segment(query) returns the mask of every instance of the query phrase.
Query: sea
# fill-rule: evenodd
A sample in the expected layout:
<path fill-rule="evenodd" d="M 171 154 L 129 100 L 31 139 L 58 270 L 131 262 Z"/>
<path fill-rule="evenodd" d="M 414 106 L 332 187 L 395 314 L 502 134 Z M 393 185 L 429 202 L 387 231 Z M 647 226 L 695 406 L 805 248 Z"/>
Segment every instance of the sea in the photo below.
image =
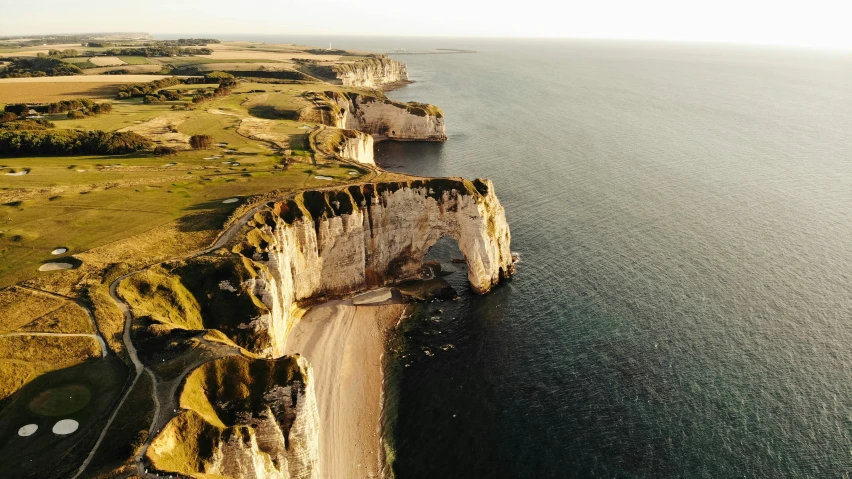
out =
<path fill-rule="evenodd" d="M 396 478 L 843 478 L 852 476 L 852 52 L 757 46 L 626 41 L 344 37 L 294 37 L 283 35 L 255 39 L 381 51 L 429 51 L 439 48 L 471 49 L 476 53 L 390 55 L 407 64 L 412 84 L 387 94 L 395 100 L 437 103 L 445 112 L 448 140 L 444 143 L 379 143 L 376 161 L 388 170 L 431 176 L 486 177 L 492 179 L 511 227 L 513 251 L 519 255 L 516 276 L 482 297 L 468 291 L 456 244 L 441 242 L 428 256 L 443 262 L 460 294 L 459 300 L 417 304 L 400 330 L 397 352 L 389 355 L 386 420 L 389 457 Z"/>

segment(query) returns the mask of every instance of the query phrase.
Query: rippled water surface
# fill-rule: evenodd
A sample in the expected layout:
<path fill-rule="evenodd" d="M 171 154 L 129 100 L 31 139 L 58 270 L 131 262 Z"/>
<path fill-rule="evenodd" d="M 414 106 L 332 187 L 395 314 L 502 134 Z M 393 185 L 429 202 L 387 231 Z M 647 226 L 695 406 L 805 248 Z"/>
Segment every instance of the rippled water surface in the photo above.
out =
<path fill-rule="evenodd" d="M 763 48 L 611 42 L 516 42 L 471 40 L 335 39 L 335 47 L 372 49 L 454 47 L 477 49 L 476 54 L 400 56 L 416 83 L 390 94 L 395 99 L 433 102 L 445 110 L 449 140 L 444 144 L 383 143 L 378 148 L 378 161 L 390 169 L 428 175 L 486 176 L 492 178 L 511 224 L 514 250 L 522 255 L 516 278 L 487 296 L 425 306 L 412 318 L 398 375 L 395 470 L 399 479 L 435 477 L 841 477 L 852 472 L 852 55 Z M 449 277 L 463 286 L 463 271 Z"/>

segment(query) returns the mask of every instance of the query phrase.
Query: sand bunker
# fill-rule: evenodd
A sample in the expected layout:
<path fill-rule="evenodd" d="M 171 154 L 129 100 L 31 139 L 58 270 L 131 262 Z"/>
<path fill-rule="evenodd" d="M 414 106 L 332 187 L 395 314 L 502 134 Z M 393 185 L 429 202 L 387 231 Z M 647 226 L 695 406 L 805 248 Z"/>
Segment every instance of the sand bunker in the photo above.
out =
<path fill-rule="evenodd" d="M 60 248 L 57 248 L 52 251 L 51 252 L 52 255 L 60 255 L 65 253 L 69 250 L 68 249 L 63 247 L 58 247 Z"/>
<path fill-rule="evenodd" d="M 186 150 L 190 149 L 189 142 L 190 136 L 177 131 L 177 127 L 184 122 L 190 119 L 190 115 L 185 113 L 168 113 L 156 117 L 152 119 L 139 124 L 120 129 L 119 132 L 134 132 L 152 140 L 157 143 L 181 150 Z"/>
<path fill-rule="evenodd" d="M 334 180 L 334 178 L 333 177 L 319 175 L 314 177 L 314 178 L 320 180 Z"/>
<path fill-rule="evenodd" d="M 22 170 L 24 171 L 16 172 L 7 172 L 6 175 L 9 176 L 23 176 L 28 174 L 29 172 L 29 170 Z"/>
<path fill-rule="evenodd" d="M 243 118 L 237 131 L 238 134 L 257 140 L 269 142 L 282 149 L 289 148 L 290 135 L 276 130 L 280 125 L 278 121 L 256 118 Z"/>
<path fill-rule="evenodd" d="M 349 171 L 348 174 L 351 175 L 357 175 L 360 173 L 356 171 Z"/>
<path fill-rule="evenodd" d="M 88 170 L 84 169 L 78 169 L 74 171 L 78 172 L 85 172 Z"/>
<path fill-rule="evenodd" d="M 59 270 L 72 269 L 73 265 L 69 263 L 58 263 L 55 262 L 51 263 L 45 263 L 39 267 L 39 271 L 45 272 L 50 271 L 55 271 Z"/>
<path fill-rule="evenodd" d="M 239 201 L 239 198 L 230 198 L 225 200 L 221 203 L 228 204 L 235 203 Z"/>
<path fill-rule="evenodd" d="M 26 437 L 30 436 L 35 433 L 38 429 L 38 425 L 34 424 L 28 424 L 21 427 L 18 431 L 18 435 L 22 437 Z"/>
<path fill-rule="evenodd" d="M 70 419 L 64 419 L 59 421 L 53 426 L 52 430 L 54 434 L 61 435 L 66 435 L 70 434 L 74 432 L 79 428 L 79 424 L 77 421 Z"/>
<path fill-rule="evenodd" d="M 239 166 L 242 165 L 238 162 L 233 162 L 232 161 L 231 166 Z"/>
<path fill-rule="evenodd" d="M 169 167 L 174 166 L 177 164 L 175 163 L 168 163 L 163 166 L 165 167 Z"/>

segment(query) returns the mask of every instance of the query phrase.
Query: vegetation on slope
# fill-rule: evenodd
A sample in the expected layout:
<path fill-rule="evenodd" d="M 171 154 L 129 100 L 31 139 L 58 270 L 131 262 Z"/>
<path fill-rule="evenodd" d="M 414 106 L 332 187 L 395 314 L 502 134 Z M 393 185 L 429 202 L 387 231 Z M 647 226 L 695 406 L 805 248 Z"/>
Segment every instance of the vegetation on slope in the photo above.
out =
<path fill-rule="evenodd" d="M 295 357 L 284 357 L 276 360 L 250 359 L 239 356 L 231 356 L 206 363 L 191 373 L 184 382 L 180 395 L 180 407 L 185 410 L 171 420 L 156 437 L 148 451 L 147 456 L 157 470 L 182 474 L 200 478 L 210 467 L 215 449 L 227 436 L 238 435 L 246 439 L 255 432 L 245 416 L 254 417 L 271 406 L 266 394 L 275 387 L 292 386 L 298 389 L 303 388 L 308 379 L 300 368 Z M 289 427 L 285 410 L 277 418 L 286 438 Z"/>
<path fill-rule="evenodd" d="M 7 65 L 5 69 L 0 70 L 0 78 L 42 77 L 47 76 L 58 76 L 77 75 L 82 74 L 82 70 L 75 65 L 64 62 L 58 58 L 48 57 L 38 57 L 34 58 L 15 58 Z"/>

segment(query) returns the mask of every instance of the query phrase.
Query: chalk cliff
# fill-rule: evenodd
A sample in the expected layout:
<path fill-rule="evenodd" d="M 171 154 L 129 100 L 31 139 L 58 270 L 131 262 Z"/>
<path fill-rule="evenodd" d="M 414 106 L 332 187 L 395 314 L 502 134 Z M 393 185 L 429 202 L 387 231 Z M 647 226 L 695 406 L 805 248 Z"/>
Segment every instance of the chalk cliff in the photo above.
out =
<path fill-rule="evenodd" d="M 309 92 L 304 96 L 312 103 L 311 107 L 306 108 L 299 112 L 300 121 L 315 122 L 338 128 L 357 130 L 372 135 L 378 140 L 386 139 L 404 141 L 443 141 L 447 139 L 443 112 L 437 106 L 414 102 L 403 103 L 390 100 L 379 93 L 375 95 L 365 95 L 352 92 L 328 92 Z"/>
<path fill-rule="evenodd" d="M 276 202 L 267 210 L 257 214 L 254 222 L 256 229 L 238 250 L 257 265 L 258 276 L 254 281 L 254 294 L 264 302 L 269 310 L 265 323 L 269 331 L 271 350 L 266 352 L 274 357 L 282 355 L 286 338 L 297 316 L 299 302 L 313 298 L 338 296 L 419 277 L 424 256 L 442 236 L 456 238 L 467 263 L 470 287 L 477 293 L 483 294 L 514 272 L 510 246 L 510 234 L 504 211 L 489 180 L 445 179 L 441 178 L 387 183 L 368 183 L 333 189 L 303 192 L 290 199 Z"/>
<path fill-rule="evenodd" d="M 308 137 L 311 148 L 317 155 L 327 158 L 359 163 L 374 165 L 374 141 L 371 135 L 354 130 L 321 127 L 309 133 Z"/>
<path fill-rule="evenodd" d="M 344 86 L 371 87 L 375 88 L 387 85 L 408 82 L 407 68 L 404 63 L 391 59 L 384 55 L 377 55 L 373 57 L 349 63 L 342 63 L 332 67 L 337 80 Z"/>
<path fill-rule="evenodd" d="M 224 477 L 254 479 L 318 479 L 322 477 L 318 468 L 319 420 L 311 368 L 303 358 L 286 357 L 277 360 L 249 359 L 238 355 L 212 361 L 201 366 L 189 375 L 182 386 L 180 397 L 181 412 L 160 431 L 149 447 L 146 456 L 156 470 L 170 474 L 176 473 L 193 477 Z"/>

